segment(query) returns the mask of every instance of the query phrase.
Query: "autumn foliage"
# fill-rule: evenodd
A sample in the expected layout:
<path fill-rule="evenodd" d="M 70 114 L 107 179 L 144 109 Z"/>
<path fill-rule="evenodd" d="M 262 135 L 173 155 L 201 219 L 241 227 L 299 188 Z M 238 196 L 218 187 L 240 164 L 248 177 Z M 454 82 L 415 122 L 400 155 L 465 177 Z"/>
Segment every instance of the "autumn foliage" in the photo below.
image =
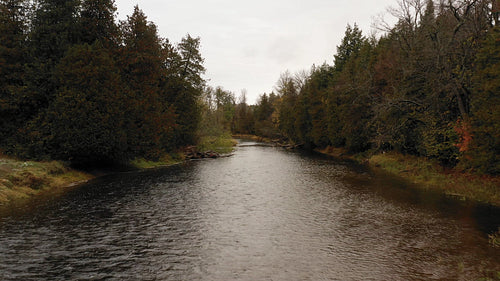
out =
<path fill-rule="evenodd" d="M 333 59 L 333 64 L 314 65 L 306 75 L 284 72 L 277 82 L 272 117 L 267 117 L 268 123 L 260 121 L 255 123 L 268 128 L 256 128 L 254 132 L 278 130 L 282 138 L 311 148 L 337 147 L 353 153 L 372 153 L 394 151 L 438 160 L 442 165 L 496 175 L 500 173 L 500 47 L 497 10 L 492 10 L 491 1 L 467 1 L 401 0 L 392 13 L 398 20 L 394 27 L 382 26 L 386 32 L 379 38 L 364 36 L 358 27 L 349 25 Z M 252 109 L 257 113 L 264 104 L 259 103 Z"/>

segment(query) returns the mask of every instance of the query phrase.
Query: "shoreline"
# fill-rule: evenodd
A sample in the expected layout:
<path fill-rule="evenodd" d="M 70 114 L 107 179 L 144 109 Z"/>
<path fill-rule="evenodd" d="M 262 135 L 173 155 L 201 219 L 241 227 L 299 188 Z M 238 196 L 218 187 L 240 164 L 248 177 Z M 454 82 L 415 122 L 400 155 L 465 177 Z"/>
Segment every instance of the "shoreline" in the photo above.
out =
<path fill-rule="evenodd" d="M 410 182 L 417 188 L 433 190 L 441 192 L 449 196 L 455 197 L 461 200 L 469 200 L 481 203 L 485 203 L 493 206 L 500 207 L 500 177 L 481 175 L 466 172 L 456 169 L 446 168 L 440 165 L 436 162 L 426 158 L 400 154 L 395 152 L 382 153 L 366 156 L 359 154 L 348 154 L 344 148 L 331 148 L 315 149 L 316 152 L 337 158 L 346 159 L 350 159 L 359 163 L 364 164 L 373 169 L 380 170 Z"/>
<path fill-rule="evenodd" d="M 126 163 L 118 164 L 114 167 L 108 167 L 85 170 L 72 168 L 69 164 L 61 161 L 25 161 L 6 156 L 0 154 L 0 211 L 16 206 L 21 205 L 28 204 L 33 201 L 44 196 L 57 196 L 87 183 L 92 180 L 111 174 L 125 172 L 146 170 L 163 168 L 184 163 L 192 159 L 186 157 L 184 150 L 166 154 L 157 161 L 153 161 L 142 158 L 137 158 Z M 218 157 L 226 157 L 229 150 L 232 150 L 236 143 L 233 139 L 229 139 L 227 137 L 218 139 L 209 138 L 203 141 L 199 144 L 201 149 L 211 149 L 217 152 Z"/>
<path fill-rule="evenodd" d="M 330 147 L 313 149 L 316 152 L 325 155 L 340 159 L 348 159 L 367 166 L 371 169 L 382 171 L 403 179 L 413 184 L 415 188 L 433 190 L 440 192 L 448 196 L 454 197 L 460 200 L 468 200 L 493 206 L 500 207 L 500 176 L 495 176 L 481 175 L 443 167 L 435 161 L 426 158 L 400 154 L 395 152 L 381 153 L 369 155 L 357 154 L 350 154 L 343 148 Z M 291 147 L 296 148 L 299 147 L 289 144 L 284 144 L 279 141 L 253 135 L 232 135 L 236 138 L 243 138 L 261 142 L 272 143 L 285 148 Z"/>
<path fill-rule="evenodd" d="M 114 173 L 145 170 L 166 167 L 183 163 L 185 160 L 168 155 L 158 161 L 149 161 L 141 158 L 133 160 L 121 167 L 95 168 L 97 169 L 87 171 L 70 167 L 68 164 L 61 161 L 23 161 L 8 157 L 0 156 L 0 209 L 8 209 L 13 206 L 28 204 L 38 198 L 49 196 L 55 197 L 87 183 L 92 180 Z"/>
<path fill-rule="evenodd" d="M 57 195 L 88 182 L 96 177 L 90 173 L 70 168 L 67 164 L 59 161 L 40 162 L 34 161 L 22 161 L 8 157 L 0 156 L 0 208 L 7 208 L 12 205 L 29 202 L 35 198 L 47 195 Z"/>
<path fill-rule="evenodd" d="M 470 200 L 500 207 L 500 177 L 478 175 L 453 169 L 447 169 L 426 158 L 400 154 L 392 152 L 367 156 L 356 154 L 348 154 L 346 150 L 342 148 L 327 147 L 323 149 L 314 149 L 315 152 L 336 158 L 349 159 L 368 166 L 372 169 L 376 169 L 404 179 L 414 184 L 416 188 L 436 190 L 450 196 L 465 200 Z M 0 209 L 21 203 L 27 203 L 35 198 L 47 195 L 58 195 L 104 175 L 120 172 L 116 171 L 97 170 L 90 172 L 74 169 L 59 161 L 42 162 L 30 161 L 22 161 L 0 155 Z M 158 161 L 151 161 L 143 159 L 136 159 L 128 163 L 129 171 L 136 171 L 166 167 L 179 164 L 189 160 L 180 152 L 167 155 Z M 260 142 L 272 143 L 285 148 L 297 148 L 289 144 L 284 144 L 280 141 L 252 135 L 238 135 L 234 134 L 233 138 L 249 139 Z"/>

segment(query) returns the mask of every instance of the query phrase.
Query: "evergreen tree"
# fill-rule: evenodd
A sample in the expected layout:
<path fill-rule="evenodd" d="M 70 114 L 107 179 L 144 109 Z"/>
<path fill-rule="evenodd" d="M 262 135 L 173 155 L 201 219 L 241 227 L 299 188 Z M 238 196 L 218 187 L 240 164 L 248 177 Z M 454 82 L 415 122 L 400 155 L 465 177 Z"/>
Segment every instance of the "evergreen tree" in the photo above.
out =
<path fill-rule="evenodd" d="M 336 82 L 341 92 L 340 98 L 343 103 L 337 109 L 339 120 L 342 124 L 341 134 L 345 140 L 345 146 L 349 151 L 358 152 L 363 151 L 369 148 L 372 137 L 370 122 L 372 118 L 372 92 L 373 94 L 372 84 L 373 69 L 372 63 L 373 46 L 368 40 L 362 42 L 359 50 L 351 55 L 345 65 Z"/>
<path fill-rule="evenodd" d="M 357 24 L 354 24 L 354 27 L 347 25 L 344 38 L 342 40 L 341 45 L 337 47 L 337 54 L 334 55 L 334 66 L 336 71 L 341 72 L 344 66 L 347 62 L 349 58 L 357 52 L 358 52 L 362 44 L 366 40 L 362 34 L 362 31 L 358 28 Z"/>
<path fill-rule="evenodd" d="M 337 48 L 337 55 L 335 55 L 335 63 L 334 67 L 335 73 L 332 77 L 332 88 L 329 92 L 328 101 L 326 110 L 328 118 L 327 135 L 330 143 L 336 146 L 342 146 L 348 143 L 349 149 L 355 150 L 359 150 L 359 143 L 364 137 L 354 142 L 347 140 L 348 136 L 351 140 L 361 131 L 363 126 L 358 125 L 354 126 L 350 126 L 356 119 L 349 117 L 349 113 L 361 114 L 367 108 L 358 107 L 359 102 L 364 98 L 356 97 L 361 94 L 368 94 L 358 90 L 359 86 L 370 81 L 357 79 L 358 71 L 366 71 L 362 67 L 356 68 L 355 64 L 361 49 L 368 44 L 366 38 L 362 35 L 362 31 L 354 24 L 354 28 L 348 25 L 341 43 Z"/>
<path fill-rule="evenodd" d="M 27 114 L 29 119 L 35 118 L 46 110 L 54 99 L 58 86 L 54 76 L 55 67 L 68 49 L 79 41 L 77 19 L 79 4 L 78 0 L 40 0 L 32 20 L 30 30 L 28 41 L 29 50 L 29 66 L 27 72 L 27 89 L 22 110 Z"/>
<path fill-rule="evenodd" d="M 94 45 L 76 45 L 68 50 L 67 54 L 59 63 L 55 72 L 55 78 L 59 86 L 57 94 L 44 115 L 35 121 L 31 133 L 32 153 L 48 155 L 53 159 L 69 160 L 78 163 L 94 163 L 100 161 L 113 161 L 125 159 L 127 137 L 125 133 L 125 116 L 127 105 L 121 90 L 123 83 L 111 54 L 97 41 Z"/>
<path fill-rule="evenodd" d="M 276 129 L 273 123 L 272 117 L 275 110 L 273 103 L 273 98 L 275 98 L 273 94 L 270 95 L 264 94 L 260 96 L 260 97 L 255 107 L 254 112 L 255 126 L 255 131 L 258 135 L 270 138 L 279 138 L 279 133 Z"/>
<path fill-rule="evenodd" d="M 496 27 L 488 32 L 488 35 L 481 49 L 478 53 L 476 61 L 477 68 L 473 78 L 474 84 L 474 89 L 472 99 L 472 122 L 473 130 L 472 135 L 462 134 L 461 148 L 466 150 L 466 157 L 463 161 L 470 166 L 482 172 L 496 175 L 500 174 L 500 28 Z M 472 138 L 472 144 L 468 138 Z"/>
<path fill-rule="evenodd" d="M 278 82 L 276 88 L 280 101 L 278 108 L 278 126 L 283 135 L 287 138 L 291 140 L 297 140 L 297 130 L 295 124 L 295 113 L 294 109 L 298 98 L 298 92 L 296 86 L 296 84 L 291 76 L 288 71 L 283 73 L 282 73 Z"/>
<path fill-rule="evenodd" d="M 27 22 L 27 1 L 17 0 L 1 0 L 0 3 L 0 147 L 7 150 L 11 151 L 15 143 L 15 136 L 18 130 L 26 121 L 20 109 L 20 104 L 26 81 L 24 64 L 27 62 L 26 36 Z"/>
<path fill-rule="evenodd" d="M 313 69 L 307 84 L 304 88 L 310 90 L 311 107 L 309 110 L 312 120 L 311 137 L 315 145 L 319 147 L 324 147 L 331 144 L 328 135 L 328 118 L 327 113 L 329 101 L 328 100 L 329 91 L 331 90 L 331 86 L 334 74 L 334 68 L 325 64 L 320 67 Z"/>
<path fill-rule="evenodd" d="M 181 41 L 178 46 L 180 56 L 180 67 L 181 71 L 180 75 L 189 85 L 197 90 L 201 90 L 205 86 L 205 82 L 201 75 L 205 73 L 205 69 L 203 65 L 204 61 L 200 53 L 200 38 L 194 38 L 187 34 Z"/>
<path fill-rule="evenodd" d="M 164 145 L 163 134 L 167 131 L 171 130 L 170 121 L 164 119 L 173 118 L 170 106 L 161 98 L 160 87 L 164 69 L 163 65 L 164 61 L 162 48 L 163 44 L 162 39 L 158 37 L 156 26 L 152 23 L 147 21 L 146 15 L 136 6 L 133 13 L 122 26 L 124 46 L 121 54 L 119 63 L 122 71 L 122 78 L 126 81 L 125 88 L 127 106 L 125 127 L 127 131 L 127 136 L 129 155 L 136 156 L 158 157 L 162 152 L 158 149 Z"/>
<path fill-rule="evenodd" d="M 97 40 L 101 41 L 104 44 L 109 47 L 114 44 L 118 44 L 118 36 L 119 31 L 117 26 L 115 23 L 115 18 L 116 8 L 113 0 L 84 0 L 82 2 L 80 16 L 81 41 L 84 43 L 92 44 Z"/>
<path fill-rule="evenodd" d="M 168 83 L 172 91 L 168 94 L 178 116 L 177 125 L 175 132 L 175 137 L 177 145 L 186 145 L 196 143 L 196 137 L 195 133 L 201 118 L 199 105 L 198 101 L 202 94 L 205 82 L 201 75 L 206 71 L 203 65 L 204 60 L 200 53 L 200 38 L 192 38 L 189 34 L 181 40 L 177 47 L 177 56 L 173 57 L 178 73 L 179 79 L 174 78 Z"/>

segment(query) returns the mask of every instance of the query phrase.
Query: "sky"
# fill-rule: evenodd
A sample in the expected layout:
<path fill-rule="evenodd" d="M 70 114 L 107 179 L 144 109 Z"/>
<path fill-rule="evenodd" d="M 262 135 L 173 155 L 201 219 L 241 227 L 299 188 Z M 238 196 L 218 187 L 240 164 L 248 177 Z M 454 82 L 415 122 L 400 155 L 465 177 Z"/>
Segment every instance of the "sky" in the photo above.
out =
<path fill-rule="evenodd" d="M 282 72 L 288 71 L 293 74 L 303 70 L 309 70 L 313 64 L 320 65 L 324 63 L 333 64 L 333 56 L 344 35 L 347 25 L 356 23 L 366 36 L 376 32 L 374 25 L 381 15 L 390 23 L 391 19 L 386 10 L 396 5 L 396 0 L 248 0 L 114 0 L 118 10 L 118 19 L 123 20 L 132 13 L 134 5 L 139 5 L 150 21 L 156 23 L 160 37 L 168 38 L 171 43 L 178 43 L 188 33 L 193 37 L 201 37 L 201 54 L 205 60 L 206 73 L 204 77 L 212 87 L 220 86 L 226 90 L 233 92 L 238 97 L 244 89 L 247 94 L 247 103 L 252 104 L 264 93 L 271 93 Z"/>

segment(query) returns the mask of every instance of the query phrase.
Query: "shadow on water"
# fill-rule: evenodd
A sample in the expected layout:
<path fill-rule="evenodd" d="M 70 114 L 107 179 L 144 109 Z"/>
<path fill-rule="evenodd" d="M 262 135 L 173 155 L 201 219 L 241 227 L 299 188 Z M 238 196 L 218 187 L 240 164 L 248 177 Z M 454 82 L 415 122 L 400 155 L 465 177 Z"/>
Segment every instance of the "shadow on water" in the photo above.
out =
<path fill-rule="evenodd" d="M 107 175 L 67 192 L 56 198 L 41 198 L 32 204 L 14 209 L 0 217 L 0 280 L 475 280 L 496 275 L 500 270 L 500 252 L 488 244 L 486 235 L 499 226 L 500 211 L 496 208 L 459 200 L 433 191 L 419 189 L 399 178 L 372 170 L 363 165 L 318 154 L 263 146 L 253 142 L 243 142 L 233 157 L 189 162 L 182 165 L 147 171 Z"/>
<path fill-rule="evenodd" d="M 489 204 L 467 200 L 463 198 L 455 196 L 447 195 L 440 191 L 419 187 L 405 179 L 386 172 L 379 169 L 373 169 L 368 166 L 349 159 L 341 159 L 319 153 L 312 151 L 297 151 L 298 154 L 313 161 L 333 161 L 349 167 L 350 172 L 342 178 L 347 183 L 354 189 L 359 189 L 359 192 L 370 192 L 382 197 L 387 201 L 402 205 L 408 204 L 416 208 L 440 213 L 441 215 L 452 218 L 460 218 L 468 220 L 479 230 L 486 236 L 495 232 L 500 228 L 500 208 Z"/>

